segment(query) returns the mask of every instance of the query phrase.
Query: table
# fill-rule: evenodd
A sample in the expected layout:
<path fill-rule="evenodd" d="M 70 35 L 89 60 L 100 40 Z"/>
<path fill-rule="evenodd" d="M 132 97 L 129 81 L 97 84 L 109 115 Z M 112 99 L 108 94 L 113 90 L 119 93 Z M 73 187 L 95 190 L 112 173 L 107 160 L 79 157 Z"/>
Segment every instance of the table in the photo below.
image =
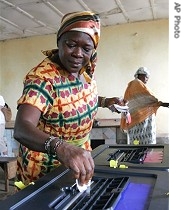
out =
<path fill-rule="evenodd" d="M 0 165 L 4 171 L 5 187 L 5 191 L 8 192 L 9 190 L 9 179 L 11 179 L 15 177 L 16 176 L 17 166 L 17 157 L 0 157 Z"/>

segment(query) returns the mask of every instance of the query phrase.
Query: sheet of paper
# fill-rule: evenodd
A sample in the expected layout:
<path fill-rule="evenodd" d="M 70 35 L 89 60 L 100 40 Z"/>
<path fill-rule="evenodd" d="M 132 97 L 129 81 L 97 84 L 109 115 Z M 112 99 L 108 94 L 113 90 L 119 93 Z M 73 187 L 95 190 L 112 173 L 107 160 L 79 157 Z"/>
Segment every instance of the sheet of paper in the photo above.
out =
<path fill-rule="evenodd" d="M 115 104 L 114 103 L 114 107 L 120 112 L 124 114 L 122 115 L 124 115 L 126 119 L 126 123 L 129 124 L 131 123 L 131 116 L 129 112 L 129 107 L 127 106 L 122 106 Z"/>
<path fill-rule="evenodd" d="M 127 112 L 129 108 L 128 106 L 122 106 L 115 104 L 114 103 L 114 107 L 120 112 Z"/>
<path fill-rule="evenodd" d="M 85 184 L 82 186 L 80 185 L 77 179 L 76 178 L 76 183 L 77 187 L 80 192 L 83 192 L 88 189 L 88 193 L 90 193 L 90 190 L 91 180 L 87 183 L 89 184 Z"/>

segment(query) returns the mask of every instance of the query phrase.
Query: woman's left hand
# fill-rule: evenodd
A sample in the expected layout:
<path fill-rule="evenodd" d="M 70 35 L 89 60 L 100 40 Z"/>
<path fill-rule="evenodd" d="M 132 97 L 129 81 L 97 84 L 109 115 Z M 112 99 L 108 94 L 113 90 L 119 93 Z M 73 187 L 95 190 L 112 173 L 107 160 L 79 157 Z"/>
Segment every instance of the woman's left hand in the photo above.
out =
<path fill-rule="evenodd" d="M 106 107 L 108 108 L 113 112 L 121 113 L 114 107 L 114 104 L 119 104 L 117 105 L 123 106 L 127 105 L 127 101 L 123 99 L 120 97 L 114 97 L 110 98 L 106 98 Z"/>

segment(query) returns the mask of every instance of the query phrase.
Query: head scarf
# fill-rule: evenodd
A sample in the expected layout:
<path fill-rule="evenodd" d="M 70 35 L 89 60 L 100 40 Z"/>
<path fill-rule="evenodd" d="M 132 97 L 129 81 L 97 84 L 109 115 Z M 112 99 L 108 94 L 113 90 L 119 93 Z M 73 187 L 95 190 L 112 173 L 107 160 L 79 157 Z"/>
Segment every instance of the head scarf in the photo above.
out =
<path fill-rule="evenodd" d="M 134 76 L 135 78 L 139 78 L 138 77 L 139 74 L 143 74 L 149 77 L 150 75 L 150 74 L 149 70 L 145 67 L 140 67 L 136 72 Z"/>
<path fill-rule="evenodd" d="M 76 31 L 83 32 L 89 35 L 92 39 L 94 43 L 94 45 L 96 50 L 99 41 L 100 35 L 100 19 L 98 15 L 92 12 L 88 11 L 84 11 L 82 12 L 77 12 L 69 13 L 64 16 L 61 21 L 61 25 L 59 30 L 57 34 L 57 41 L 61 36 L 63 33 L 70 31 Z"/>
<path fill-rule="evenodd" d="M 76 31 L 83 32 L 89 35 L 92 39 L 94 44 L 94 48 L 95 48 L 88 64 L 80 70 L 80 74 L 84 73 L 83 74 L 87 82 L 90 82 L 95 68 L 96 67 L 97 55 L 96 49 L 98 45 L 100 37 L 100 20 L 99 15 L 94 13 L 90 11 L 84 11 L 80 12 L 75 12 L 66 14 L 62 19 L 60 29 L 58 30 L 57 37 L 57 42 L 63 34 L 70 31 Z M 54 49 L 52 50 L 42 51 L 44 55 L 48 56 L 52 56 L 54 53 L 58 52 L 58 49 Z"/>

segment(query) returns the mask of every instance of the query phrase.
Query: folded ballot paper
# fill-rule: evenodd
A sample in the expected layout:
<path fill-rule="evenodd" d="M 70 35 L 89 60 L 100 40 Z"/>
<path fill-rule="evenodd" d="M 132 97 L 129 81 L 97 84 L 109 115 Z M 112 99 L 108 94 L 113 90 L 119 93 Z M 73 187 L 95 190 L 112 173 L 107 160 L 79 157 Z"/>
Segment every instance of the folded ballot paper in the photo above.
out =
<path fill-rule="evenodd" d="M 114 104 L 114 107 L 120 112 L 127 112 L 129 108 L 128 106 L 121 106 L 117 104 Z"/>
<path fill-rule="evenodd" d="M 122 117 L 125 117 L 126 119 L 126 123 L 129 124 L 131 123 L 131 116 L 129 112 L 129 107 L 125 105 L 126 106 L 122 106 L 115 104 L 114 105 L 114 106 L 118 111 L 122 113 Z"/>
<path fill-rule="evenodd" d="M 90 193 L 90 189 L 91 181 L 90 179 L 88 183 L 81 186 L 79 183 L 79 182 L 76 178 L 76 184 L 79 191 L 82 192 L 87 191 L 85 192 Z"/>

